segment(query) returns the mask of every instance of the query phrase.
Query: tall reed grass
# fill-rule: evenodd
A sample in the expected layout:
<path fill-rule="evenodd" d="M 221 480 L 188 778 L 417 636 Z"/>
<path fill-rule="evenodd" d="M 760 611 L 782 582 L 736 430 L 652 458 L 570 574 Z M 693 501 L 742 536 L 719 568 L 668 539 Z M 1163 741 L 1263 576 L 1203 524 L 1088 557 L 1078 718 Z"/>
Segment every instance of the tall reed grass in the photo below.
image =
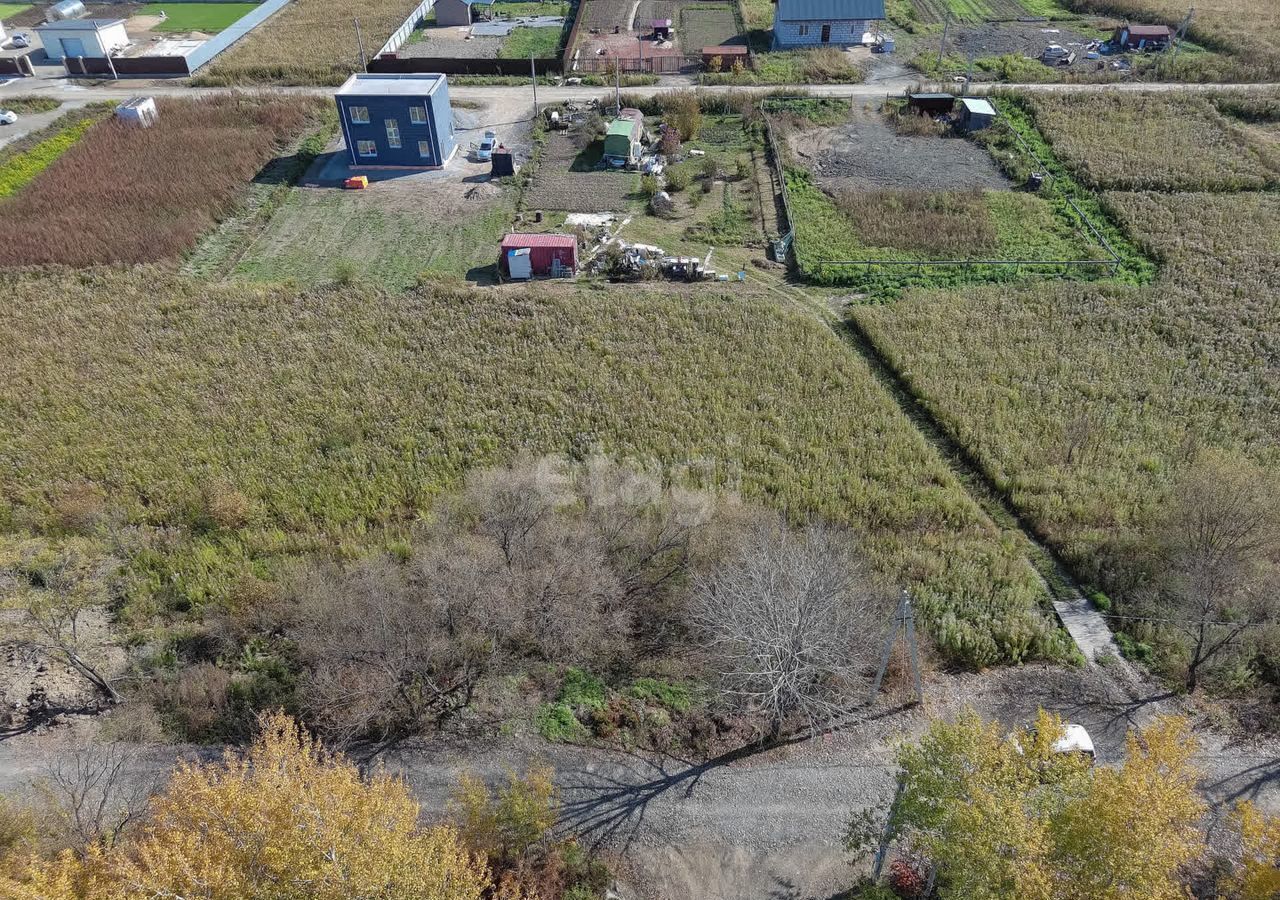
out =
<path fill-rule="evenodd" d="M 304 125 L 319 101 L 308 98 L 225 95 L 195 100 L 159 99 L 159 121 L 149 129 L 129 126 L 113 118 L 97 124 L 0 207 L 0 240 L 5 265 L 129 263 L 152 262 L 180 257 L 237 202 L 247 184 Z"/>

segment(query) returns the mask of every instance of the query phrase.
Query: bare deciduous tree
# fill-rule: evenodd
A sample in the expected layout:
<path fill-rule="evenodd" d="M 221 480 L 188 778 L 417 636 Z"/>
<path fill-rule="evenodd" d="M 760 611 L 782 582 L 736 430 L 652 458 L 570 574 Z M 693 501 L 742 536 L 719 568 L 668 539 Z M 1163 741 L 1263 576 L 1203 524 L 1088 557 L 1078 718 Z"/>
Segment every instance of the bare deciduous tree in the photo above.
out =
<path fill-rule="evenodd" d="M 876 589 L 864 563 L 854 553 L 852 536 L 817 525 L 795 534 L 777 519 L 752 526 L 740 547 L 710 576 L 699 580 L 695 588 L 694 613 L 716 655 L 726 691 L 747 708 L 765 715 L 774 740 L 788 723 L 798 719 L 812 730 L 828 723 L 850 708 L 856 690 L 866 683 L 865 674 L 887 625 L 888 608 L 884 594 Z"/>
<path fill-rule="evenodd" d="M 1155 608 L 1190 639 L 1186 688 L 1195 691 L 1205 665 L 1239 642 L 1247 629 L 1280 621 L 1280 510 L 1276 509 L 1280 491 L 1274 481 L 1253 467 L 1212 455 L 1195 464 L 1178 483 L 1158 531 L 1161 569 L 1154 583 Z"/>
<path fill-rule="evenodd" d="M 24 616 L 18 640 L 36 651 L 64 664 L 83 678 L 110 702 L 117 703 L 123 699 L 112 683 L 103 652 L 102 635 L 91 635 L 85 620 L 99 611 L 106 598 L 96 595 L 109 564 L 90 566 L 74 552 L 61 554 L 54 564 L 31 569 L 26 573 L 27 585 L 19 597 Z"/>
<path fill-rule="evenodd" d="M 295 586 L 302 606 L 292 632 L 308 672 L 301 689 L 303 703 L 312 721 L 336 742 L 347 742 L 363 736 L 385 741 L 414 731 L 429 723 L 438 723 L 469 703 L 473 691 L 493 652 L 493 643 L 452 617 L 450 612 L 415 590 L 404 569 L 385 558 L 370 560 L 346 572 L 331 567 L 313 570 Z"/>
<path fill-rule="evenodd" d="M 45 800 L 60 838 L 79 853 L 95 842 L 110 847 L 145 811 L 149 800 L 159 789 L 163 780 L 161 770 L 147 767 L 136 749 L 123 744 L 100 743 L 65 749 L 54 754 L 43 777 L 36 784 L 37 791 Z"/>
<path fill-rule="evenodd" d="M 641 654 L 668 652 L 688 633 L 686 598 L 697 538 L 702 538 L 717 504 L 709 495 L 665 490 L 660 479 L 598 459 L 577 467 L 556 459 L 526 460 L 471 476 L 459 497 L 442 503 L 436 521 L 419 536 L 407 566 L 384 557 L 344 571 L 336 566 L 314 567 L 293 581 L 294 608 L 284 626 L 296 641 L 305 670 L 300 693 L 311 721 L 337 742 L 368 737 L 383 740 L 439 722 L 470 702 L 475 683 L 486 673 L 529 658 L 602 670 L 623 671 Z"/>

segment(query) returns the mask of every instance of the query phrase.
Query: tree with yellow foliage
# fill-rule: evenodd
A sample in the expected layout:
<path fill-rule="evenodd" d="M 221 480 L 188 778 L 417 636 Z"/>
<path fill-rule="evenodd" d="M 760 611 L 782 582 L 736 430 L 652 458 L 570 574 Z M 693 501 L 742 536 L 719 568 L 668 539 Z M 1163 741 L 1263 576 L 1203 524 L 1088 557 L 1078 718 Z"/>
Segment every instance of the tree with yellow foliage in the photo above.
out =
<path fill-rule="evenodd" d="M 1274 900 L 1280 896 L 1280 817 L 1267 817 L 1247 800 L 1238 805 L 1233 818 L 1241 837 L 1243 856 L 1241 867 L 1228 884 L 1229 896 L 1243 900 Z"/>
<path fill-rule="evenodd" d="M 1069 900 L 1076 898 L 1171 900 L 1187 895 L 1178 877 L 1180 868 L 1203 853 L 1205 843 L 1197 825 L 1205 807 L 1195 791 L 1197 773 L 1190 761 L 1196 747 L 1185 719 L 1165 718 L 1127 737 L 1127 759 L 1120 768 L 1092 768 L 1080 754 L 1056 752 L 1054 746 L 1063 734 L 1063 721 L 1042 711 L 1033 727 L 1005 736 L 997 726 L 968 711 L 953 723 L 936 722 L 919 743 L 900 752 L 903 787 L 889 826 L 896 837 L 926 858 L 935 869 L 940 897 L 972 900 Z"/>
<path fill-rule="evenodd" d="M 406 900 L 479 900 L 491 884 L 484 860 L 468 852 L 451 826 L 420 827 L 418 807 L 401 781 L 381 774 L 366 779 L 344 758 L 327 753 L 319 742 L 284 714 L 274 714 L 261 719 L 261 735 L 243 757 L 228 753 L 221 764 L 181 765 L 166 790 L 153 801 L 144 829 L 106 851 L 93 846 L 82 860 L 67 853 L 52 862 L 34 861 L 19 880 L 0 881 L 0 897 L 52 900 L 108 900 L 141 896 L 235 900 L 247 898 L 338 900 L 342 898 L 394 898 Z"/>
<path fill-rule="evenodd" d="M 1186 896 L 1178 870 L 1204 853 L 1204 839 L 1199 824 L 1206 806 L 1196 792 L 1197 771 L 1190 761 L 1197 748 L 1186 719 L 1167 716 L 1140 731 L 1130 731 L 1126 737 L 1126 759 L 1120 767 L 1094 769 L 1082 795 L 1069 797 L 1053 815 L 1054 863 L 1069 896 L 1114 900 L 1142 897 L 1151 900 L 1177 900 Z"/>

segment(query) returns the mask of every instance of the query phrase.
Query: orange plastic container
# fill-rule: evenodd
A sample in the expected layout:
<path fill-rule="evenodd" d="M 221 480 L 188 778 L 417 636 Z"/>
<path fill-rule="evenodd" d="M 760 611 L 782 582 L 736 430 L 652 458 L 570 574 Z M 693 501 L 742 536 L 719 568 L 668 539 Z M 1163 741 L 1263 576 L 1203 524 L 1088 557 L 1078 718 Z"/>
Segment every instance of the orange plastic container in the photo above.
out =
<path fill-rule="evenodd" d="M 367 188 L 368 184 L 368 177 L 364 175 L 360 175 L 347 178 L 344 183 L 345 188 L 357 190 Z"/>

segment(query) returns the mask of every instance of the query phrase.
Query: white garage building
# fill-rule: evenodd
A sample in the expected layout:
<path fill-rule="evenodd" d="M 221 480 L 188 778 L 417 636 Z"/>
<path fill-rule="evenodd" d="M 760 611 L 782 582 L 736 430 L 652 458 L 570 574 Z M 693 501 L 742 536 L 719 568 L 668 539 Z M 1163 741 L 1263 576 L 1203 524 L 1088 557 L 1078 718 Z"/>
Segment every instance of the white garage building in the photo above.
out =
<path fill-rule="evenodd" d="M 46 23 L 34 29 L 40 36 L 44 48 L 50 61 L 60 61 L 68 57 L 104 58 L 125 48 L 130 42 L 123 19 L 110 20 L 104 19 L 80 19 Z"/>

